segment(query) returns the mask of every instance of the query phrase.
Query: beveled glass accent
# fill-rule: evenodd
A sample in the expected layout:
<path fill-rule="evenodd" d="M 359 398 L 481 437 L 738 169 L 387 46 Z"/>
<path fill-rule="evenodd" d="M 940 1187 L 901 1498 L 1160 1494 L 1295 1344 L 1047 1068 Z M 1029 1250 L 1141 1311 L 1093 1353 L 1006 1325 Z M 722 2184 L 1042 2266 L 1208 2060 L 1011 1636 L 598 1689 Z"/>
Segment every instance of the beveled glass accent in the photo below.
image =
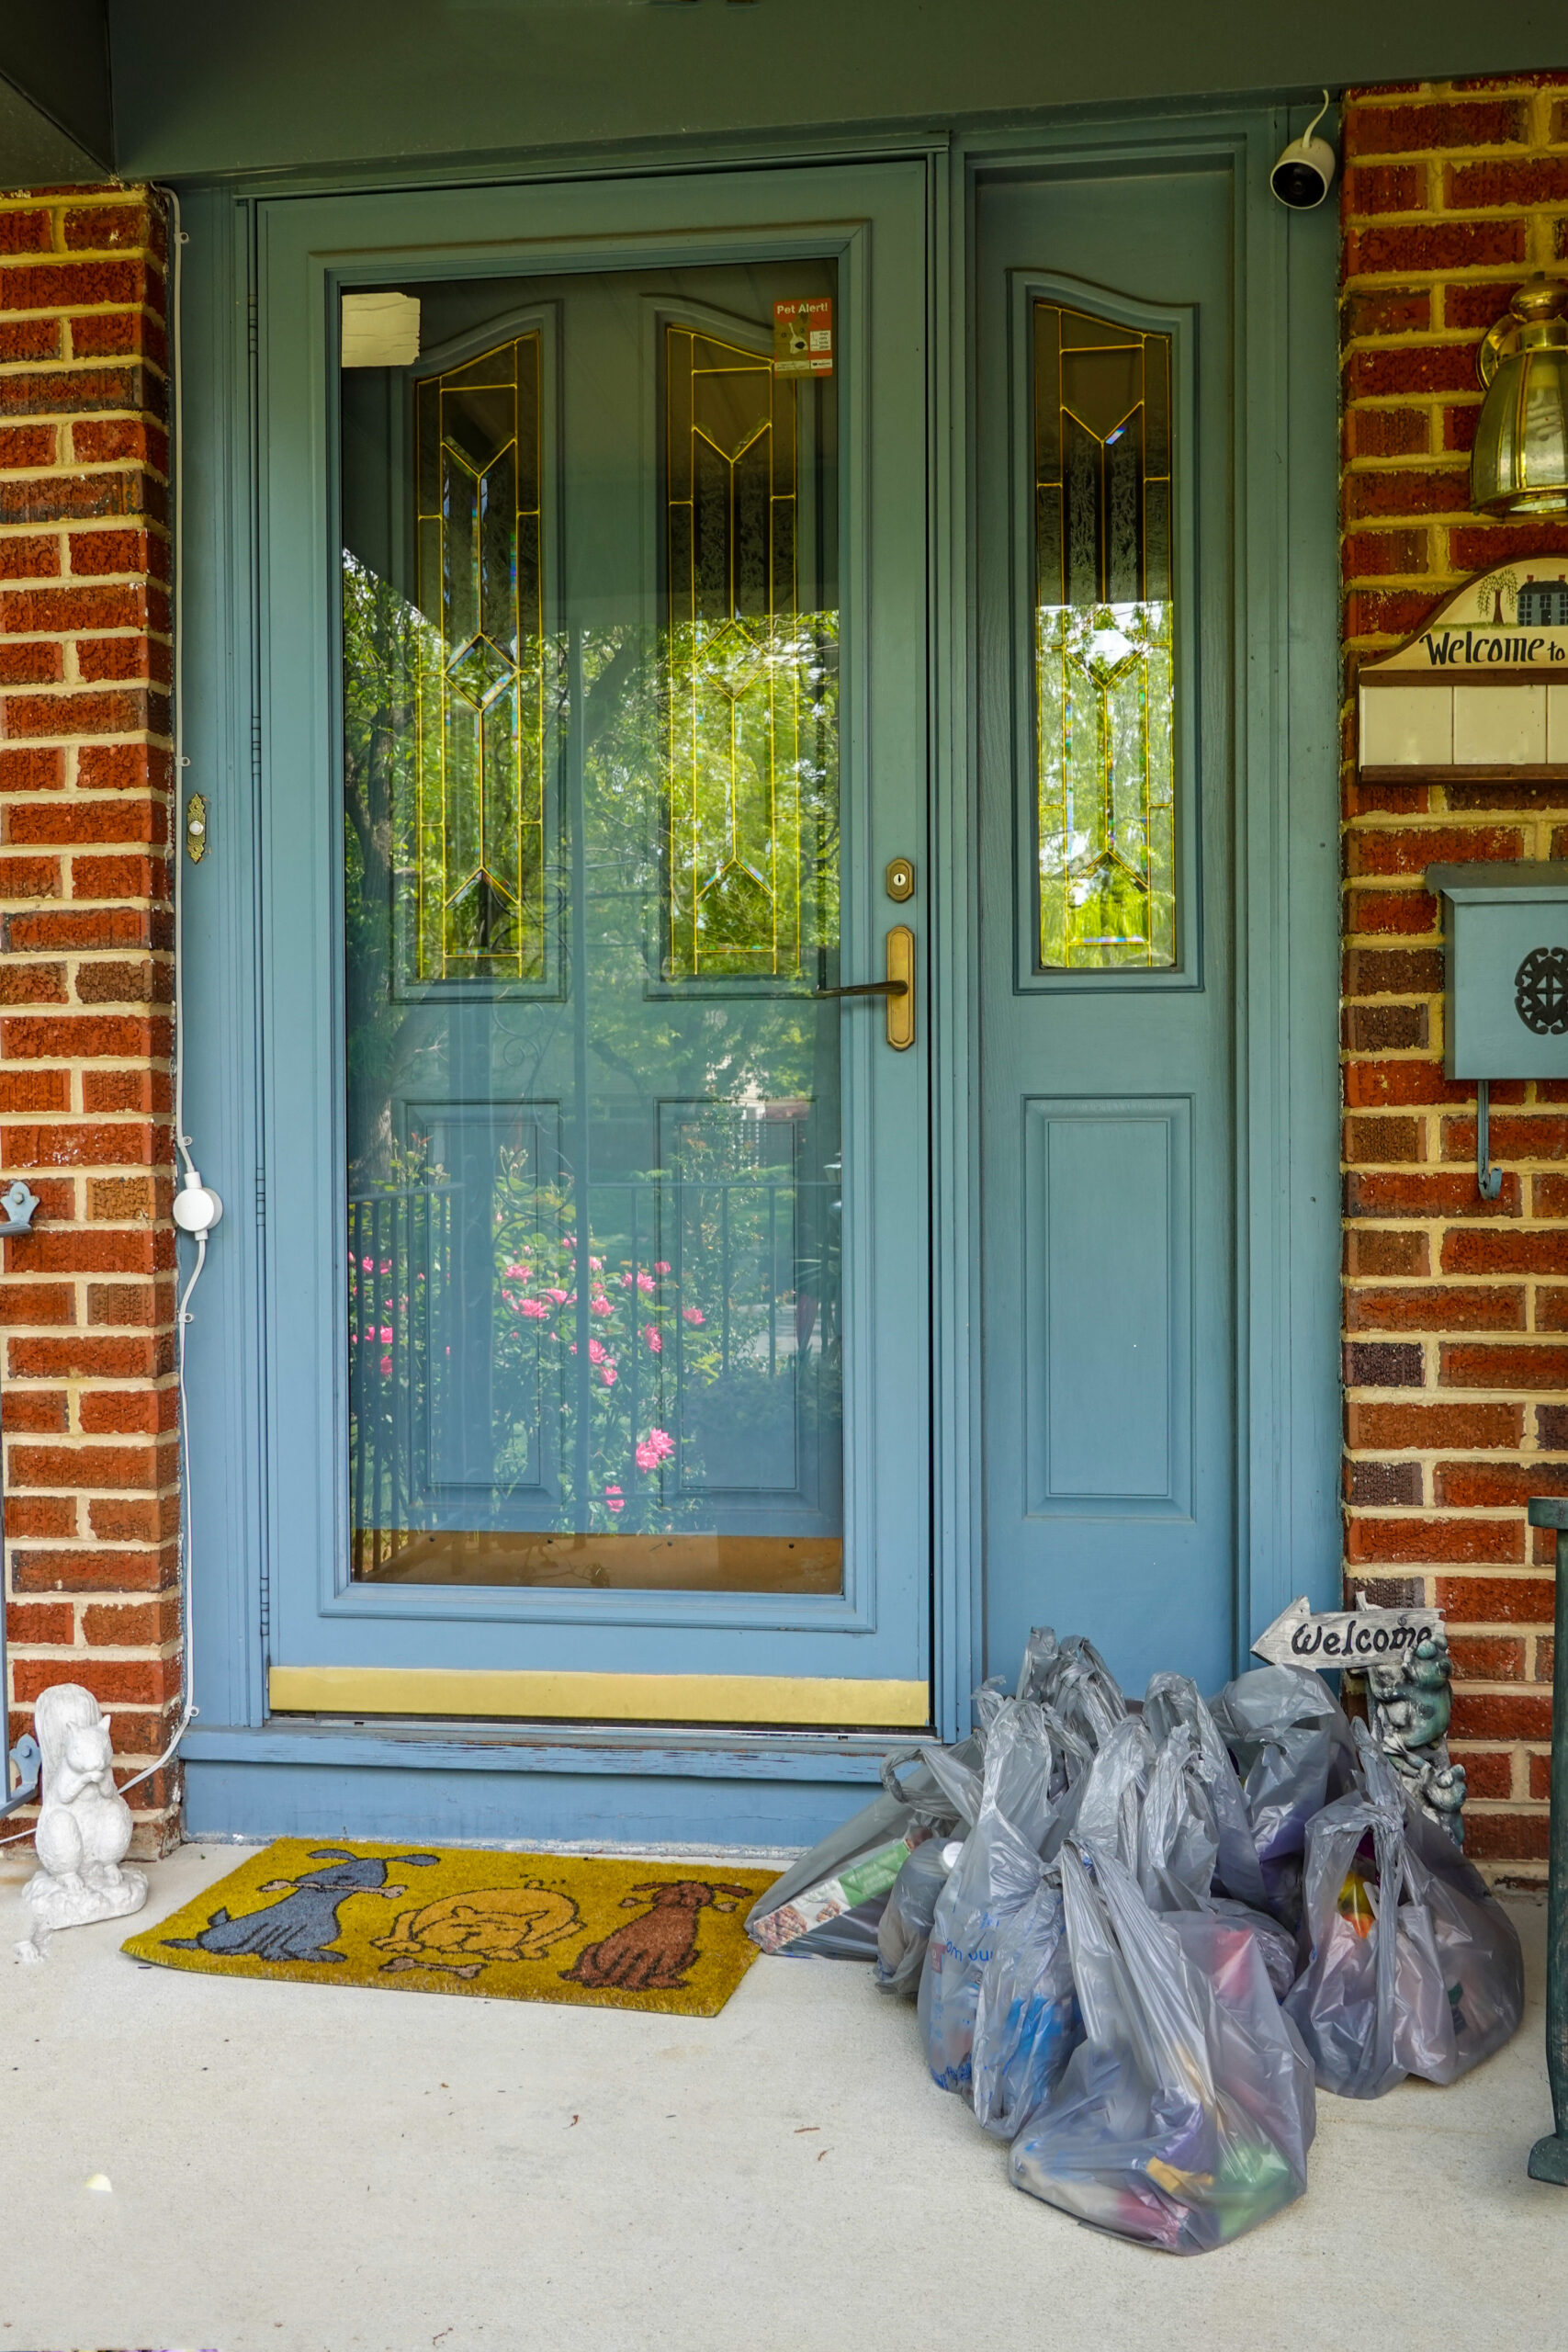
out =
<path fill-rule="evenodd" d="M 1134 330 L 1043 299 L 1033 308 L 1034 678 L 1039 969 L 1172 967 L 1177 960 L 1169 334 Z"/>
<path fill-rule="evenodd" d="M 771 357 L 675 323 L 665 330 L 666 537 L 669 621 L 666 653 L 669 729 L 669 931 L 664 976 L 674 980 L 725 977 L 795 978 L 802 972 L 802 718 L 832 723 L 818 685 L 825 673 L 819 638 L 834 616 L 796 613 L 797 386 L 794 379 L 774 375 Z"/>
<path fill-rule="evenodd" d="M 544 832 L 546 694 L 541 531 L 541 337 L 532 331 L 416 385 L 417 601 L 426 625 L 419 645 L 412 808 L 399 811 L 397 832 L 417 876 L 411 980 L 537 981 L 545 969 Z"/>

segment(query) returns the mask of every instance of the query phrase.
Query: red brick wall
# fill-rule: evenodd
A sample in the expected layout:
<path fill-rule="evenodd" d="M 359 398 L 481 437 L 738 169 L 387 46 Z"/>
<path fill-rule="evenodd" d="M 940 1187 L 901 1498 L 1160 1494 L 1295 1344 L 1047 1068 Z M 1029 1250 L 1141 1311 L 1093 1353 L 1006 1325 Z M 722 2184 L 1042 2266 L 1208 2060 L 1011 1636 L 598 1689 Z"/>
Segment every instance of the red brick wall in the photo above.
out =
<path fill-rule="evenodd" d="M 30 1701 L 50 1682 L 83 1681 L 111 1709 L 122 1779 L 159 1754 L 175 1718 L 179 1685 L 170 1077 L 170 671 L 164 222 L 144 191 L 112 187 L 0 198 L 0 1160 L 6 1183 L 23 1174 L 42 1201 L 32 1236 L 6 1241 L 0 1295 L 10 1738 L 28 1727 Z M 174 1791 L 167 1774 L 134 1792 L 140 1851 L 157 1850 L 175 1836 Z"/>
<path fill-rule="evenodd" d="M 1367 786 L 1355 772 L 1354 683 L 1359 660 L 1408 636 L 1460 580 L 1517 555 L 1568 549 L 1564 524 L 1484 521 L 1469 511 L 1468 457 L 1482 394 L 1474 369 L 1477 343 L 1530 269 L 1563 270 L 1568 254 L 1568 75 L 1348 92 L 1344 106 L 1342 358 L 1344 407 L 1342 548 L 1346 659 L 1344 1080 L 1347 1581 L 1382 1597 L 1434 1600 L 1448 1610 L 1456 1669 L 1453 1746 L 1468 1772 L 1470 1850 L 1506 1877 L 1529 1881 L 1545 1873 L 1553 1602 L 1550 1540 L 1525 1524 L 1529 1496 L 1568 1493 L 1568 1085 L 1495 1086 L 1491 1150 L 1506 1173 L 1495 1204 L 1477 1195 L 1473 1090 L 1444 1082 L 1438 909 L 1421 879 L 1427 864 L 1568 854 L 1568 776 L 1560 784 L 1410 781 Z"/>

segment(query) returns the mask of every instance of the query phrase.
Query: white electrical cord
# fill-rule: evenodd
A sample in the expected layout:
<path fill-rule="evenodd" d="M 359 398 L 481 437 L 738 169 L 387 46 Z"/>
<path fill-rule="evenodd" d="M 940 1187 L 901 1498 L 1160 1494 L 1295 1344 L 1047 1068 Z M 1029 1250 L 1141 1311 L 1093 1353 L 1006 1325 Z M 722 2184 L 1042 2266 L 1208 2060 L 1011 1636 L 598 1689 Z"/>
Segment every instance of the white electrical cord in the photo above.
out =
<path fill-rule="evenodd" d="M 181 1483 L 180 1513 L 176 1543 L 182 1640 L 181 1718 L 169 1742 L 156 1760 L 121 1785 L 122 1795 L 153 1777 L 170 1761 L 197 1713 L 194 1698 L 191 1493 L 186 1372 L 186 1348 L 190 1300 L 205 1267 L 209 1232 L 223 1215 L 219 1196 L 204 1185 L 191 1156 L 184 1118 L 183 857 L 179 829 L 183 774 L 187 764 L 184 750 L 183 637 L 179 620 L 183 590 L 183 393 L 181 311 L 182 249 L 185 241 L 177 194 L 164 188 L 171 232 L 170 309 L 171 404 L 170 433 L 174 495 L 172 613 L 174 779 L 171 798 L 174 935 L 174 1137 L 186 1170 L 173 1207 L 176 1226 L 194 1236 L 197 1246 L 195 1264 L 179 1297 L 176 1329 L 176 1373 L 178 1405 L 177 1459 Z M 21 1841 L 34 1835 L 30 1828 L 0 1839 L 0 1845 Z"/>

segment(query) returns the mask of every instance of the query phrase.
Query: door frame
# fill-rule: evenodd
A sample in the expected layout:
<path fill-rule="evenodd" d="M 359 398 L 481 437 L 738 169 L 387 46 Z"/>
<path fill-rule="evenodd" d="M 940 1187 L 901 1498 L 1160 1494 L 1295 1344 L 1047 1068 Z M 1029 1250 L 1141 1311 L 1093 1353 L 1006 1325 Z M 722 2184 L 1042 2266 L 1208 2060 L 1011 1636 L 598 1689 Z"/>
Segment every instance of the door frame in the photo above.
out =
<path fill-rule="evenodd" d="M 1292 124 L 1289 107 L 1048 119 L 998 131 L 886 129 L 814 139 L 737 141 L 347 175 L 313 173 L 185 187 L 184 422 L 187 785 L 209 795 L 214 844 L 185 901 L 188 1119 L 229 1211 L 189 1335 L 193 1620 L 200 1718 L 186 1738 L 188 1824 L 195 1834 L 516 1835 L 796 1844 L 842 1816 L 908 1736 L 462 1725 L 267 1717 L 265 1681 L 271 1603 L 263 1440 L 267 1249 L 287 1245 L 288 1202 L 268 1199 L 262 1149 L 259 849 L 263 821 L 258 649 L 257 207 L 264 197 L 548 181 L 907 156 L 928 170 L 930 804 L 926 929 L 931 1063 L 932 1680 L 934 1721 L 944 1737 L 963 1727 L 982 1648 L 978 1140 L 969 1111 L 978 1070 L 976 885 L 968 784 L 974 774 L 972 377 L 975 187 L 986 172 L 1131 167 L 1186 159 L 1224 164 L 1235 180 L 1237 496 L 1235 516 L 1238 1576 L 1235 1653 L 1298 1590 L 1325 1600 L 1338 1579 L 1337 788 L 1336 243 L 1332 213 L 1288 216 L 1269 196 L 1267 172 Z"/>

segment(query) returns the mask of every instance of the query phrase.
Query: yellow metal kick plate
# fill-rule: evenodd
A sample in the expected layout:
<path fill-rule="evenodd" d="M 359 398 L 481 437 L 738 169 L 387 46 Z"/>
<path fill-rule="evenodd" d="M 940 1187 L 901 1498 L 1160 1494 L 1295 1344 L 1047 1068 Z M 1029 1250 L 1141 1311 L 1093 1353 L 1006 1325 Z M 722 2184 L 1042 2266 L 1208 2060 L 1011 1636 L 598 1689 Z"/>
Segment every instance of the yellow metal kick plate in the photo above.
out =
<path fill-rule="evenodd" d="M 274 1666 L 269 1671 L 269 1702 L 272 1712 L 622 1723 L 679 1723 L 795 1727 L 925 1729 L 930 1721 L 930 1691 L 925 1681 L 757 1676 L 660 1675 L 507 1670 Z"/>

